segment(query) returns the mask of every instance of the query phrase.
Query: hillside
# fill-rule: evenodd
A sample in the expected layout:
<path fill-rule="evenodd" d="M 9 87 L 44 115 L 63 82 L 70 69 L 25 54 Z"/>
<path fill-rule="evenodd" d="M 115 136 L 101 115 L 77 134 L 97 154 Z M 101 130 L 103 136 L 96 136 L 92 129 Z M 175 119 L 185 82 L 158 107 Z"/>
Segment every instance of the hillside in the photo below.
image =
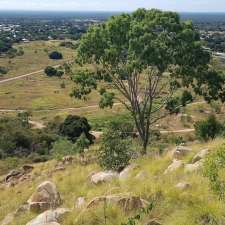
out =
<path fill-rule="evenodd" d="M 62 165 L 59 170 L 59 162 L 55 161 L 33 165 L 34 169 L 26 175 L 26 179 L 12 180 L 10 183 L 1 185 L 0 201 L 0 219 L 2 219 L 9 213 L 11 213 L 24 204 L 35 190 L 36 187 L 44 181 L 50 181 L 54 182 L 63 200 L 61 207 L 69 208 L 71 211 L 62 221 L 61 225 L 89 224 L 104 225 L 104 215 L 107 219 L 107 224 L 120 224 L 127 221 L 128 217 L 135 214 L 134 212 L 125 213 L 122 208 L 114 204 L 102 204 L 87 210 L 86 205 L 93 199 L 100 196 L 121 195 L 137 196 L 148 201 L 154 200 L 155 204 L 153 210 L 148 215 L 144 215 L 143 218 L 139 224 L 148 224 L 146 222 L 152 219 L 158 221 L 158 224 L 175 225 L 183 225 L 212 224 L 204 221 L 214 219 L 219 224 L 224 224 L 223 218 L 225 205 L 215 195 L 210 189 L 208 181 L 202 174 L 201 168 L 187 169 L 186 164 L 190 163 L 194 156 L 203 149 L 208 149 L 211 153 L 224 143 L 224 140 L 220 139 L 206 144 L 187 144 L 191 151 L 188 155 L 182 158 L 184 165 L 179 168 L 165 174 L 164 172 L 171 163 L 173 158 L 172 153 L 175 146 L 170 146 L 166 152 L 161 155 L 148 156 L 132 161 L 130 169 L 119 178 L 114 178 L 113 180 L 97 184 L 91 183 L 89 175 L 102 170 L 94 163 L 90 162 L 87 164 L 80 163 L 81 158 L 77 158 L 71 163 L 67 165 Z M 22 212 L 9 224 L 18 225 L 25 224 L 38 214 L 27 212 Z M 84 197 L 85 201 L 79 208 L 76 204 L 79 197 Z M 91 147 L 90 152 L 91 155 L 95 151 L 96 147 Z"/>

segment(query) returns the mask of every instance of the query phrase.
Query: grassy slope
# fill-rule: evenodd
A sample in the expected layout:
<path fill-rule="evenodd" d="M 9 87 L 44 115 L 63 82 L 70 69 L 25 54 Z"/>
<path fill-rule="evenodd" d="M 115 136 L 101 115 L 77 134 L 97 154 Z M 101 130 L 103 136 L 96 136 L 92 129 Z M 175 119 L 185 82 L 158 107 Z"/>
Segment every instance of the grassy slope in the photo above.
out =
<path fill-rule="evenodd" d="M 43 69 L 48 65 L 57 65 L 65 61 L 70 60 L 75 56 L 75 51 L 68 48 L 60 47 L 59 48 L 60 41 L 35 41 L 25 44 L 19 44 L 15 45 L 15 48 L 22 48 L 24 51 L 24 55 L 15 57 L 11 59 L 6 57 L 7 58 L 0 58 L 0 66 L 3 66 L 9 69 L 9 73 L 3 76 L 0 79 L 5 79 L 11 77 L 27 74 L 28 73 L 37 71 Z M 49 59 L 48 54 L 49 52 L 56 50 L 62 52 L 64 59 L 62 60 L 53 60 Z"/>
<path fill-rule="evenodd" d="M 75 199 L 80 196 L 84 196 L 89 200 L 96 196 L 113 194 L 118 193 L 125 193 L 129 192 L 140 196 L 145 199 L 149 199 L 153 196 L 158 196 L 155 208 L 149 218 L 156 218 L 166 225 L 201 225 L 204 217 L 208 215 L 212 216 L 219 221 L 224 214 L 225 206 L 223 202 L 218 200 L 216 196 L 211 192 L 207 180 L 202 176 L 201 171 L 195 173 L 187 174 L 181 169 L 175 173 L 168 175 L 163 175 L 164 171 L 171 162 L 170 151 L 162 156 L 146 157 L 139 159 L 135 161 L 140 167 L 133 172 L 133 177 L 126 181 L 120 182 L 116 180 L 113 182 L 95 186 L 88 182 L 88 177 L 91 172 L 100 170 L 99 166 L 92 164 L 87 166 L 75 165 L 71 165 L 64 172 L 48 173 L 52 169 L 56 162 L 52 161 L 44 164 L 38 164 L 33 172 L 35 178 L 33 181 L 19 185 L 15 187 L 3 188 L 0 193 L 0 219 L 26 201 L 39 183 L 45 180 L 51 180 L 55 182 L 64 200 L 64 207 L 74 208 Z M 62 224 L 65 225 L 79 225 L 83 224 L 88 225 L 102 225 L 104 220 L 103 211 L 102 206 L 97 209 L 80 213 L 75 209 Z M 126 221 L 127 217 L 119 208 L 107 206 L 106 213 L 108 220 L 106 225 L 118 225 L 122 222 Z M 198 144 L 192 145 L 193 153 L 184 159 L 188 163 L 192 156 L 201 149 L 207 147 L 212 151 L 218 146 L 225 142 L 224 140 L 219 139 L 210 143 L 204 144 Z M 16 219 L 14 225 L 20 225 L 25 223 L 36 215 L 28 213 Z M 190 182 L 193 186 L 185 191 L 176 190 L 175 185 L 182 181 Z M 149 177 L 143 180 L 138 180 L 134 178 L 139 171 L 144 171 Z M 140 223 L 143 224 L 147 217 Z M 217 223 L 220 225 L 225 221 Z"/>

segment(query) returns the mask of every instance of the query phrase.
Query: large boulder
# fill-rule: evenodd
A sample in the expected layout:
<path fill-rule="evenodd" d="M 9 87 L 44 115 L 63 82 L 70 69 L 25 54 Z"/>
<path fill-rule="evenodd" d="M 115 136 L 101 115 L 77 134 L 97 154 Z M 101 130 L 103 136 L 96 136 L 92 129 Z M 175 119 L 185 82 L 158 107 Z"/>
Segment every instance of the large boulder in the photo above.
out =
<path fill-rule="evenodd" d="M 123 195 L 111 195 L 109 196 L 102 196 L 94 198 L 91 202 L 88 203 L 87 208 L 92 208 L 97 206 L 101 204 L 112 204 L 120 206 L 126 212 L 134 210 L 138 210 L 138 209 L 146 207 L 148 204 L 148 202 L 144 200 L 137 196 Z"/>
<path fill-rule="evenodd" d="M 91 176 L 91 182 L 94 184 L 99 184 L 99 183 L 112 181 L 113 179 L 118 178 L 118 173 L 111 171 L 103 171 L 101 172 L 95 173 L 92 175 Z"/>
<path fill-rule="evenodd" d="M 184 169 L 186 173 L 187 172 L 194 172 L 202 168 L 203 164 L 203 160 L 199 160 L 201 161 L 197 161 L 196 163 L 192 164 L 186 164 Z"/>
<path fill-rule="evenodd" d="M 192 160 L 192 164 L 193 164 L 204 159 L 207 155 L 209 152 L 209 150 L 208 149 L 204 149 L 202 150 L 194 156 Z"/>
<path fill-rule="evenodd" d="M 45 212 L 39 215 L 35 218 L 26 224 L 27 225 L 56 225 L 61 221 L 64 219 L 65 215 L 71 212 L 69 209 L 61 208 L 57 208 L 59 209 L 45 211 Z"/>
<path fill-rule="evenodd" d="M 175 159 L 174 159 L 172 163 L 172 165 L 171 163 L 165 171 L 164 174 L 167 174 L 175 171 L 184 166 L 184 165 L 183 161 Z"/>
<path fill-rule="evenodd" d="M 14 179 L 19 179 L 22 175 L 23 177 L 24 173 L 18 170 L 13 170 L 11 171 L 7 174 L 5 178 L 5 182 L 9 182 L 13 180 Z"/>
<path fill-rule="evenodd" d="M 130 176 L 133 170 L 134 171 L 138 166 L 136 164 L 132 164 L 130 165 L 120 172 L 119 177 L 120 180 L 124 180 L 130 177 Z"/>
<path fill-rule="evenodd" d="M 31 211 L 40 212 L 42 212 L 46 210 L 51 208 L 55 208 L 59 206 L 62 202 L 59 192 L 58 192 L 55 184 L 49 181 L 46 181 L 44 182 L 38 186 L 35 192 L 30 198 L 28 201 L 29 206 Z"/>
<path fill-rule="evenodd" d="M 173 153 L 173 158 L 176 159 L 181 159 L 187 155 L 193 150 L 189 148 L 184 146 L 180 146 L 176 147 L 176 148 Z"/>

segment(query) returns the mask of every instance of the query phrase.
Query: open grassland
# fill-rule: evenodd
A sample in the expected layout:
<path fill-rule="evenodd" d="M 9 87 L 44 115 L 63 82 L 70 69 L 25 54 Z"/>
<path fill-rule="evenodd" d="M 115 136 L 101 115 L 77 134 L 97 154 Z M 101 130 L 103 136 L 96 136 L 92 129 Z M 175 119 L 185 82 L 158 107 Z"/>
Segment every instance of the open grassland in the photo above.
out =
<path fill-rule="evenodd" d="M 61 64 L 66 61 L 71 60 L 74 56 L 75 58 L 75 50 L 63 47 L 59 47 L 60 42 L 62 41 L 34 41 L 34 42 L 19 44 L 15 45 L 14 47 L 18 49 L 20 48 L 24 51 L 24 55 L 20 56 L 16 56 L 15 58 L 10 58 L 6 57 L 0 58 L 0 66 L 6 67 L 9 71 L 6 75 L 0 77 L 0 79 L 6 79 L 12 77 L 18 76 L 33 72 L 38 71 L 45 68 L 48 65 L 56 65 Z M 53 60 L 48 57 L 49 53 L 56 50 L 63 54 L 63 59 L 61 60 Z"/>
<path fill-rule="evenodd" d="M 93 210 L 78 210 L 74 208 L 75 199 L 80 196 L 84 196 L 89 201 L 98 196 L 102 196 L 114 194 L 128 193 L 139 196 L 147 200 L 155 199 L 155 207 L 151 213 L 143 218 L 138 225 L 145 224 L 149 218 L 155 218 L 163 224 L 170 225 L 202 225 L 206 218 L 214 218 L 218 225 L 222 225 L 224 221 L 224 215 L 225 203 L 219 200 L 217 196 L 212 193 L 209 186 L 208 180 L 203 176 L 201 171 L 190 173 L 184 172 L 183 168 L 173 173 L 165 175 L 163 173 L 171 162 L 171 151 L 174 146 L 170 146 L 169 150 L 162 155 L 148 156 L 133 161 L 139 166 L 132 172 L 131 177 L 123 181 L 114 180 L 113 182 L 97 185 L 97 186 L 90 183 L 88 178 L 91 172 L 101 170 L 96 164 L 92 164 L 84 166 L 77 164 L 67 166 L 66 171 L 60 172 L 51 172 L 57 161 L 50 161 L 46 163 L 36 164 L 32 175 L 34 179 L 20 184 L 14 187 L 1 188 L 0 197 L 0 220 L 6 215 L 16 209 L 28 199 L 40 182 L 47 180 L 55 182 L 63 199 L 63 206 L 71 208 L 72 212 L 68 216 L 61 225 L 79 225 L 83 224 L 88 225 L 100 225 L 104 224 L 104 207 L 101 205 Z M 108 205 L 105 210 L 108 225 L 119 225 L 123 222 L 126 222 L 129 215 L 124 213 L 121 208 Z M 211 151 L 215 150 L 224 143 L 224 139 L 219 139 L 205 144 L 191 144 L 190 146 L 194 151 L 183 160 L 187 164 L 195 154 L 202 149 L 207 148 Z M 37 215 L 30 213 L 25 213 L 14 221 L 13 225 L 20 225 L 24 224 Z M 175 189 L 176 184 L 183 181 L 187 182 L 191 184 L 191 188 L 184 190 Z M 143 171 L 147 175 L 143 180 L 139 180 L 134 176 Z M 90 151 L 95 152 L 97 146 L 93 146 Z"/>

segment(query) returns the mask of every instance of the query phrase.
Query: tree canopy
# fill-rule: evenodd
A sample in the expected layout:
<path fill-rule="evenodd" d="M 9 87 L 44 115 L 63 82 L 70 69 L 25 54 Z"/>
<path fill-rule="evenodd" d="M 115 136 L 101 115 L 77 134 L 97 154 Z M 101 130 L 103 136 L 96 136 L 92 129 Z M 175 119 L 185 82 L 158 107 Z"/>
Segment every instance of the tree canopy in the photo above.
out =
<path fill-rule="evenodd" d="M 76 97 L 85 96 L 90 93 L 93 88 L 97 88 L 98 79 L 110 83 L 115 90 L 119 91 L 120 95 L 108 94 L 105 92 L 102 96 L 100 107 L 113 105 L 115 99 L 123 103 L 127 109 L 131 112 L 143 144 L 145 150 L 151 134 L 150 129 L 153 124 L 164 116 L 164 109 L 168 102 L 172 99 L 175 92 L 178 88 L 192 89 L 196 94 L 201 95 L 209 102 L 213 99 L 225 101 L 225 79 L 224 74 L 214 71 L 210 64 L 210 54 L 203 49 L 199 34 L 190 21 L 181 21 L 178 14 L 173 12 L 164 12 L 156 9 L 150 10 L 140 9 L 131 14 L 123 14 L 111 17 L 106 23 L 91 27 L 88 31 L 81 39 L 78 51 L 78 56 L 81 64 L 89 63 L 94 65 L 95 71 L 86 71 L 86 75 L 82 77 L 79 71 L 75 75 L 75 81 L 77 85 L 74 91 Z M 84 78 L 91 82 L 85 83 Z M 92 80 L 95 79 L 96 83 Z"/>

